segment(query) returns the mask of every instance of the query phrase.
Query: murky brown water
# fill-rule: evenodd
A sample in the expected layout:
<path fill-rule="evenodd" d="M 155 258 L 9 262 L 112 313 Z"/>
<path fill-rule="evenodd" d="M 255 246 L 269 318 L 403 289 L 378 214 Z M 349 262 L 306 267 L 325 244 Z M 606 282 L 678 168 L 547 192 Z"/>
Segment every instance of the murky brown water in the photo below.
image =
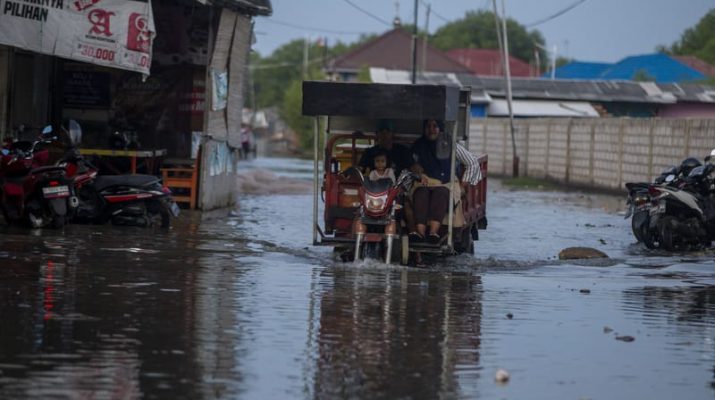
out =
<path fill-rule="evenodd" d="M 332 262 L 330 249 L 309 247 L 311 198 L 304 191 L 310 164 L 293 160 L 259 160 L 241 165 L 250 185 L 269 183 L 272 195 L 245 194 L 238 215 L 202 221 L 198 214 L 185 213 L 170 231 L 72 225 L 59 232 L 0 227 L 0 398 L 241 398 L 250 399 L 415 398 L 552 399 L 715 398 L 715 264 L 712 251 L 677 255 L 646 251 L 634 243 L 626 220 L 605 210 L 600 197 L 574 194 L 508 191 L 497 186 L 489 195 L 489 229 L 482 233 L 475 257 L 461 256 L 438 262 L 426 270 L 388 266 L 372 262 L 357 264 Z M 563 263 L 554 258 L 560 249 L 573 245 L 598 247 L 614 259 L 607 263 Z M 512 379 L 504 386 L 493 382 L 497 368 L 508 369 Z"/>

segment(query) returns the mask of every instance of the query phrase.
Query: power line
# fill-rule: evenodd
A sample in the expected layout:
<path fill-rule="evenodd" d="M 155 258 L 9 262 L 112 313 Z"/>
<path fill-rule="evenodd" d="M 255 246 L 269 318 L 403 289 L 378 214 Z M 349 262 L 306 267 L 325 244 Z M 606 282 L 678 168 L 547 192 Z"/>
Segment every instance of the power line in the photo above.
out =
<path fill-rule="evenodd" d="M 430 8 L 430 13 L 436 17 L 447 23 L 448 23 L 452 22 L 446 18 L 442 16 L 433 9 L 435 8 Z M 424 0 L 420 0 L 420 3 L 425 7 L 429 6 L 428 5 Z"/>
<path fill-rule="evenodd" d="M 261 21 L 272 23 L 289 27 L 301 30 L 319 32 L 335 34 L 344 35 L 360 35 L 366 32 L 351 31 L 347 31 L 335 30 L 321 28 L 309 27 L 278 20 L 271 18 L 268 19 L 261 19 Z"/>
<path fill-rule="evenodd" d="M 248 67 L 252 70 L 271 69 L 284 67 L 301 66 L 303 65 L 303 62 L 296 63 L 288 62 L 282 62 L 284 63 L 267 64 L 263 65 L 259 64 L 253 64 Z M 318 59 L 309 60 L 307 64 L 314 64 L 319 62 L 324 61 L 323 58 L 316 58 Z"/>
<path fill-rule="evenodd" d="M 571 10 L 581 4 L 585 2 L 587 0 L 579 0 L 574 3 L 561 10 L 554 14 L 541 20 L 539 20 L 533 23 L 526 25 L 528 28 L 547 22 L 560 16 Z"/>
<path fill-rule="evenodd" d="M 389 26 L 393 25 L 392 24 L 379 17 L 364 9 L 358 6 L 349 0 L 342 0 L 345 2 L 350 5 L 356 9 L 369 16 L 385 25 Z"/>

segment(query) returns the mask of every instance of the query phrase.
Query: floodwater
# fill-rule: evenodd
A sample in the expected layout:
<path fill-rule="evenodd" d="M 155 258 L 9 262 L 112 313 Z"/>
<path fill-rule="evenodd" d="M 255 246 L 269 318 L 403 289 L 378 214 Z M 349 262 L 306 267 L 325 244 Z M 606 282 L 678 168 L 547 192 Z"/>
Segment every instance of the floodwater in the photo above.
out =
<path fill-rule="evenodd" d="M 365 262 L 357 264 L 334 261 L 330 249 L 311 247 L 310 161 L 260 159 L 241 163 L 243 191 L 239 212 L 210 219 L 186 211 L 168 231 L 120 227 L 71 225 L 60 231 L 0 227 L 0 398 L 122 399 L 126 398 L 233 399 L 634 399 L 715 398 L 715 263 L 712 251 L 674 254 L 646 250 L 636 244 L 622 215 L 623 199 L 575 193 L 511 191 L 492 179 L 488 199 L 489 226 L 476 244 L 477 255 L 453 257 L 420 269 Z M 608 262 L 564 262 L 555 258 L 560 250 L 572 246 L 595 247 L 610 255 Z M 505 369 L 511 377 L 505 384 L 494 382 L 497 369 Z"/>

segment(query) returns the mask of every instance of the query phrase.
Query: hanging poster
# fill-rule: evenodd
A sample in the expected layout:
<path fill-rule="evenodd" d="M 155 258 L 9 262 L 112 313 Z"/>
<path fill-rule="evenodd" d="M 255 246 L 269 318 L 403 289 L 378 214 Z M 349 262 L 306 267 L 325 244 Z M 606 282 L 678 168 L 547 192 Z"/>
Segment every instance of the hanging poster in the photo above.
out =
<path fill-rule="evenodd" d="M 0 44 L 8 45 L 35 52 L 112 67 L 149 74 L 152 51 L 152 43 L 155 33 L 151 3 L 123 0 L 48 0 L 38 1 L 16 0 L 0 0 Z"/>

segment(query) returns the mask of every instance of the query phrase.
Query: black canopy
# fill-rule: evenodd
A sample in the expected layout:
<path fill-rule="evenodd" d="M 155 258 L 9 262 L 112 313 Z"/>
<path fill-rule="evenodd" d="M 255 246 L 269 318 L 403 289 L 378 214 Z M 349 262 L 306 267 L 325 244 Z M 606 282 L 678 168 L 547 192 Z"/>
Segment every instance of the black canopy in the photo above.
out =
<path fill-rule="evenodd" d="M 455 86 L 429 85 L 380 84 L 370 83 L 355 83 L 316 81 L 303 81 L 303 115 L 316 116 L 322 115 L 337 116 L 353 116 L 369 118 L 400 119 L 412 119 L 416 120 L 433 119 L 452 121 L 457 119 L 459 107 L 459 88 Z"/>

